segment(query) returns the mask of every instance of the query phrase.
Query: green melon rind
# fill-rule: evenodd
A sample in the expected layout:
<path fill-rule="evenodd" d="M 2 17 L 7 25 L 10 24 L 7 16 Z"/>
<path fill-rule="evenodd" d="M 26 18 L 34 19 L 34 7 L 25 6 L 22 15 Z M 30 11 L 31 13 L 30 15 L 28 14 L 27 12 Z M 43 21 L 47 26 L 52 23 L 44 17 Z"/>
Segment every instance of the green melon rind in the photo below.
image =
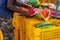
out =
<path fill-rule="evenodd" d="M 55 17 L 54 15 L 50 14 L 50 16 Z M 57 18 L 60 18 L 60 16 L 57 16 Z"/>
<path fill-rule="evenodd" d="M 56 25 L 52 23 L 48 23 L 45 22 L 38 24 L 34 27 L 39 28 L 43 28 L 41 29 L 46 28 L 56 27 Z"/>
<path fill-rule="evenodd" d="M 34 16 L 38 19 L 42 19 L 42 15 L 41 14 L 37 14 Z"/>

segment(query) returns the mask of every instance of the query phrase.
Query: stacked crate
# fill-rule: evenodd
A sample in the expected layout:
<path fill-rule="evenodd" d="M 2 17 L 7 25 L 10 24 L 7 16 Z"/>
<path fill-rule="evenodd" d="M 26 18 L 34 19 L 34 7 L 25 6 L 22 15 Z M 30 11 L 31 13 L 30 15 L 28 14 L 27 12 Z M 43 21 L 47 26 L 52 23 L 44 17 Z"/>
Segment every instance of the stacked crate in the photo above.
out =
<path fill-rule="evenodd" d="M 0 30 L 0 40 L 3 40 L 3 37 L 2 30 Z"/>
<path fill-rule="evenodd" d="M 56 4 L 56 0 L 51 1 L 53 0 L 40 0 L 40 2 L 45 3 L 51 3 Z"/>
<path fill-rule="evenodd" d="M 15 25 L 16 29 L 19 29 L 20 31 L 20 40 L 60 40 L 60 26 L 55 27 L 51 28 L 42 29 L 40 28 L 35 28 L 35 25 L 38 23 L 42 23 L 44 21 L 42 20 L 37 20 L 35 17 L 29 18 L 26 17 L 15 15 L 14 14 L 15 18 L 13 21 L 14 26 Z M 15 14 L 16 14 L 16 13 L 15 12 Z M 51 22 L 51 21 L 50 20 L 50 22 Z M 14 23 L 15 23 L 16 24 L 14 24 Z"/>

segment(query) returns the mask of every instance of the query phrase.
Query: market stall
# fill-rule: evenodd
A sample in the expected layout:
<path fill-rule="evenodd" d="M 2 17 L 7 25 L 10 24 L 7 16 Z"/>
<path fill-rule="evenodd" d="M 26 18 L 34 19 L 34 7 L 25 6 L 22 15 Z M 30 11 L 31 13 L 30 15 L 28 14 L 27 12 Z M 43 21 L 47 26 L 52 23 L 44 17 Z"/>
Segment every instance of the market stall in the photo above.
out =
<path fill-rule="evenodd" d="M 17 14 L 16 12 L 14 13 L 14 17 L 12 21 L 13 25 L 17 29 L 18 32 L 15 33 L 20 33 L 20 34 L 17 34 L 18 36 L 15 36 L 15 37 L 18 37 L 17 39 L 20 39 L 20 40 L 60 40 L 60 7 L 58 5 L 59 2 L 57 0 L 56 5 L 51 3 L 42 3 L 38 1 L 32 0 L 31 1 L 30 0 L 28 4 L 32 5 L 33 9 L 27 9 L 29 12 L 30 13 L 30 16 L 32 16 L 32 17 L 19 16 L 19 14 Z M 25 8 L 21 7 L 20 10 L 26 10 Z M 14 40 L 16 40 L 15 38 Z M 44 1 L 44 2 L 46 2 Z M 50 1 L 49 1 L 50 2 Z M 15 34 L 16 35 L 16 34 Z M 20 38 L 19 38 L 20 37 Z"/>

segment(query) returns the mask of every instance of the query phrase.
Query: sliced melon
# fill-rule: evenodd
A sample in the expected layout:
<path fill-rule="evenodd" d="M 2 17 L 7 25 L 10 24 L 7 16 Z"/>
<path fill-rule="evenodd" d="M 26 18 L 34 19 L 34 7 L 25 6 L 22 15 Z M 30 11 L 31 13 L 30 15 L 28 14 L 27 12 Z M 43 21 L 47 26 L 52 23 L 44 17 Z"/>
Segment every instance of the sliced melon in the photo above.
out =
<path fill-rule="evenodd" d="M 45 20 L 48 16 L 48 14 L 46 10 L 45 10 L 43 11 L 42 12 L 42 16 Z"/>
<path fill-rule="evenodd" d="M 31 16 L 35 15 L 35 13 L 34 9 L 28 9 L 28 11 L 30 15 Z"/>
<path fill-rule="evenodd" d="M 49 9 L 45 8 L 42 12 L 42 16 L 45 21 L 48 21 L 49 19 Z"/>
<path fill-rule="evenodd" d="M 34 8 L 35 13 L 41 13 L 42 9 L 38 8 Z"/>
<path fill-rule="evenodd" d="M 23 7 L 20 7 L 20 10 L 27 11 L 29 10 Z"/>
<path fill-rule="evenodd" d="M 34 16 L 38 19 L 43 19 L 41 13 L 37 14 Z"/>
<path fill-rule="evenodd" d="M 56 25 L 54 23 L 50 22 L 44 22 L 40 23 L 35 26 L 36 28 L 40 28 L 44 29 L 45 28 L 49 28 L 56 27 Z"/>
<path fill-rule="evenodd" d="M 28 5 L 29 3 L 32 7 L 39 8 L 41 4 L 39 1 L 40 0 L 29 0 Z"/>
<path fill-rule="evenodd" d="M 51 10 L 50 13 L 51 16 L 55 17 L 56 15 L 56 11 Z M 60 18 L 60 12 L 58 12 L 58 16 L 56 17 Z"/>
<path fill-rule="evenodd" d="M 50 9 L 56 11 L 56 6 L 49 6 Z M 58 12 L 60 12 L 60 5 L 58 8 Z"/>
<path fill-rule="evenodd" d="M 34 9 L 30 8 L 32 9 L 29 8 L 27 9 L 23 7 L 20 7 L 20 10 L 24 11 L 28 11 L 31 17 L 32 16 L 33 16 L 35 12 Z"/>

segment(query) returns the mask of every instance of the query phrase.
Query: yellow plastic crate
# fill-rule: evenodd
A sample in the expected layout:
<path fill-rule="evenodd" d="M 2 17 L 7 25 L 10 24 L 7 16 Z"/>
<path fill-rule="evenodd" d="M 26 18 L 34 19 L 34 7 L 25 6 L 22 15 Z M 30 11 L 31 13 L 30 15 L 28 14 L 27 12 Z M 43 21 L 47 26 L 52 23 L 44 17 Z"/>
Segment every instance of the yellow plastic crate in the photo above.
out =
<path fill-rule="evenodd" d="M 0 30 L 0 40 L 3 40 L 3 35 L 1 29 Z"/>
<path fill-rule="evenodd" d="M 24 25 L 23 20 L 19 20 L 24 18 L 17 15 L 19 14 L 14 13 L 14 16 L 12 20 L 12 23 L 15 28 L 16 29 L 20 31 L 20 35 L 16 34 L 19 36 L 20 36 L 20 40 L 24 40 L 24 38 L 23 27 L 24 26 L 23 23 Z M 15 35 L 15 37 L 16 37 L 16 36 Z M 18 38 L 19 40 L 19 37 Z"/>
<path fill-rule="evenodd" d="M 48 28 L 47 29 L 40 29 L 40 28 L 36 28 L 34 27 L 35 24 L 32 25 L 32 23 L 30 22 L 26 24 L 26 26 L 27 28 L 26 29 L 28 30 L 26 32 L 27 32 L 27 34 L 29 34 L 27 35 L 29 37 L 29 40 L 52 40 L 56 38 L 56 40 L 60 40 L 59 38 L 60 38 L 60 27 Z M 28 24 L 28 25 L 27 25 Z M 29 35 L 29 36 L 28 35 Z"/>
<path fill-rule="evenodd" d="M 56 0 L 51 1 L 53 0 L 38 0 L 42 3 L 51 3 L 56 4 Z"/>
<path fill-rule="evenodd" d="M 16 15 L 14 15 L 14 16 L 13 20 L 14 18 L 13 23 L 17 29 L 18 28 L 20 31 L 20 40 L 60 40 L 59 37 L 60 39 L 60 27 L 59 26 L 52 28 L 43 29 L 39 28 L 35 28 L 35 25 L 38 23 L 42 23 L 44 21 L 42 20 L 38 20 L 35 18 L 34 17 L 30 18 L 20 16 Z M 15 12 L 15 14 L 16 14 L 16 13 Z M 17 24 L 14 24 L 15 23 Z M 16 27 L 16 25 L 17 25 L 17 26 Z"/>

